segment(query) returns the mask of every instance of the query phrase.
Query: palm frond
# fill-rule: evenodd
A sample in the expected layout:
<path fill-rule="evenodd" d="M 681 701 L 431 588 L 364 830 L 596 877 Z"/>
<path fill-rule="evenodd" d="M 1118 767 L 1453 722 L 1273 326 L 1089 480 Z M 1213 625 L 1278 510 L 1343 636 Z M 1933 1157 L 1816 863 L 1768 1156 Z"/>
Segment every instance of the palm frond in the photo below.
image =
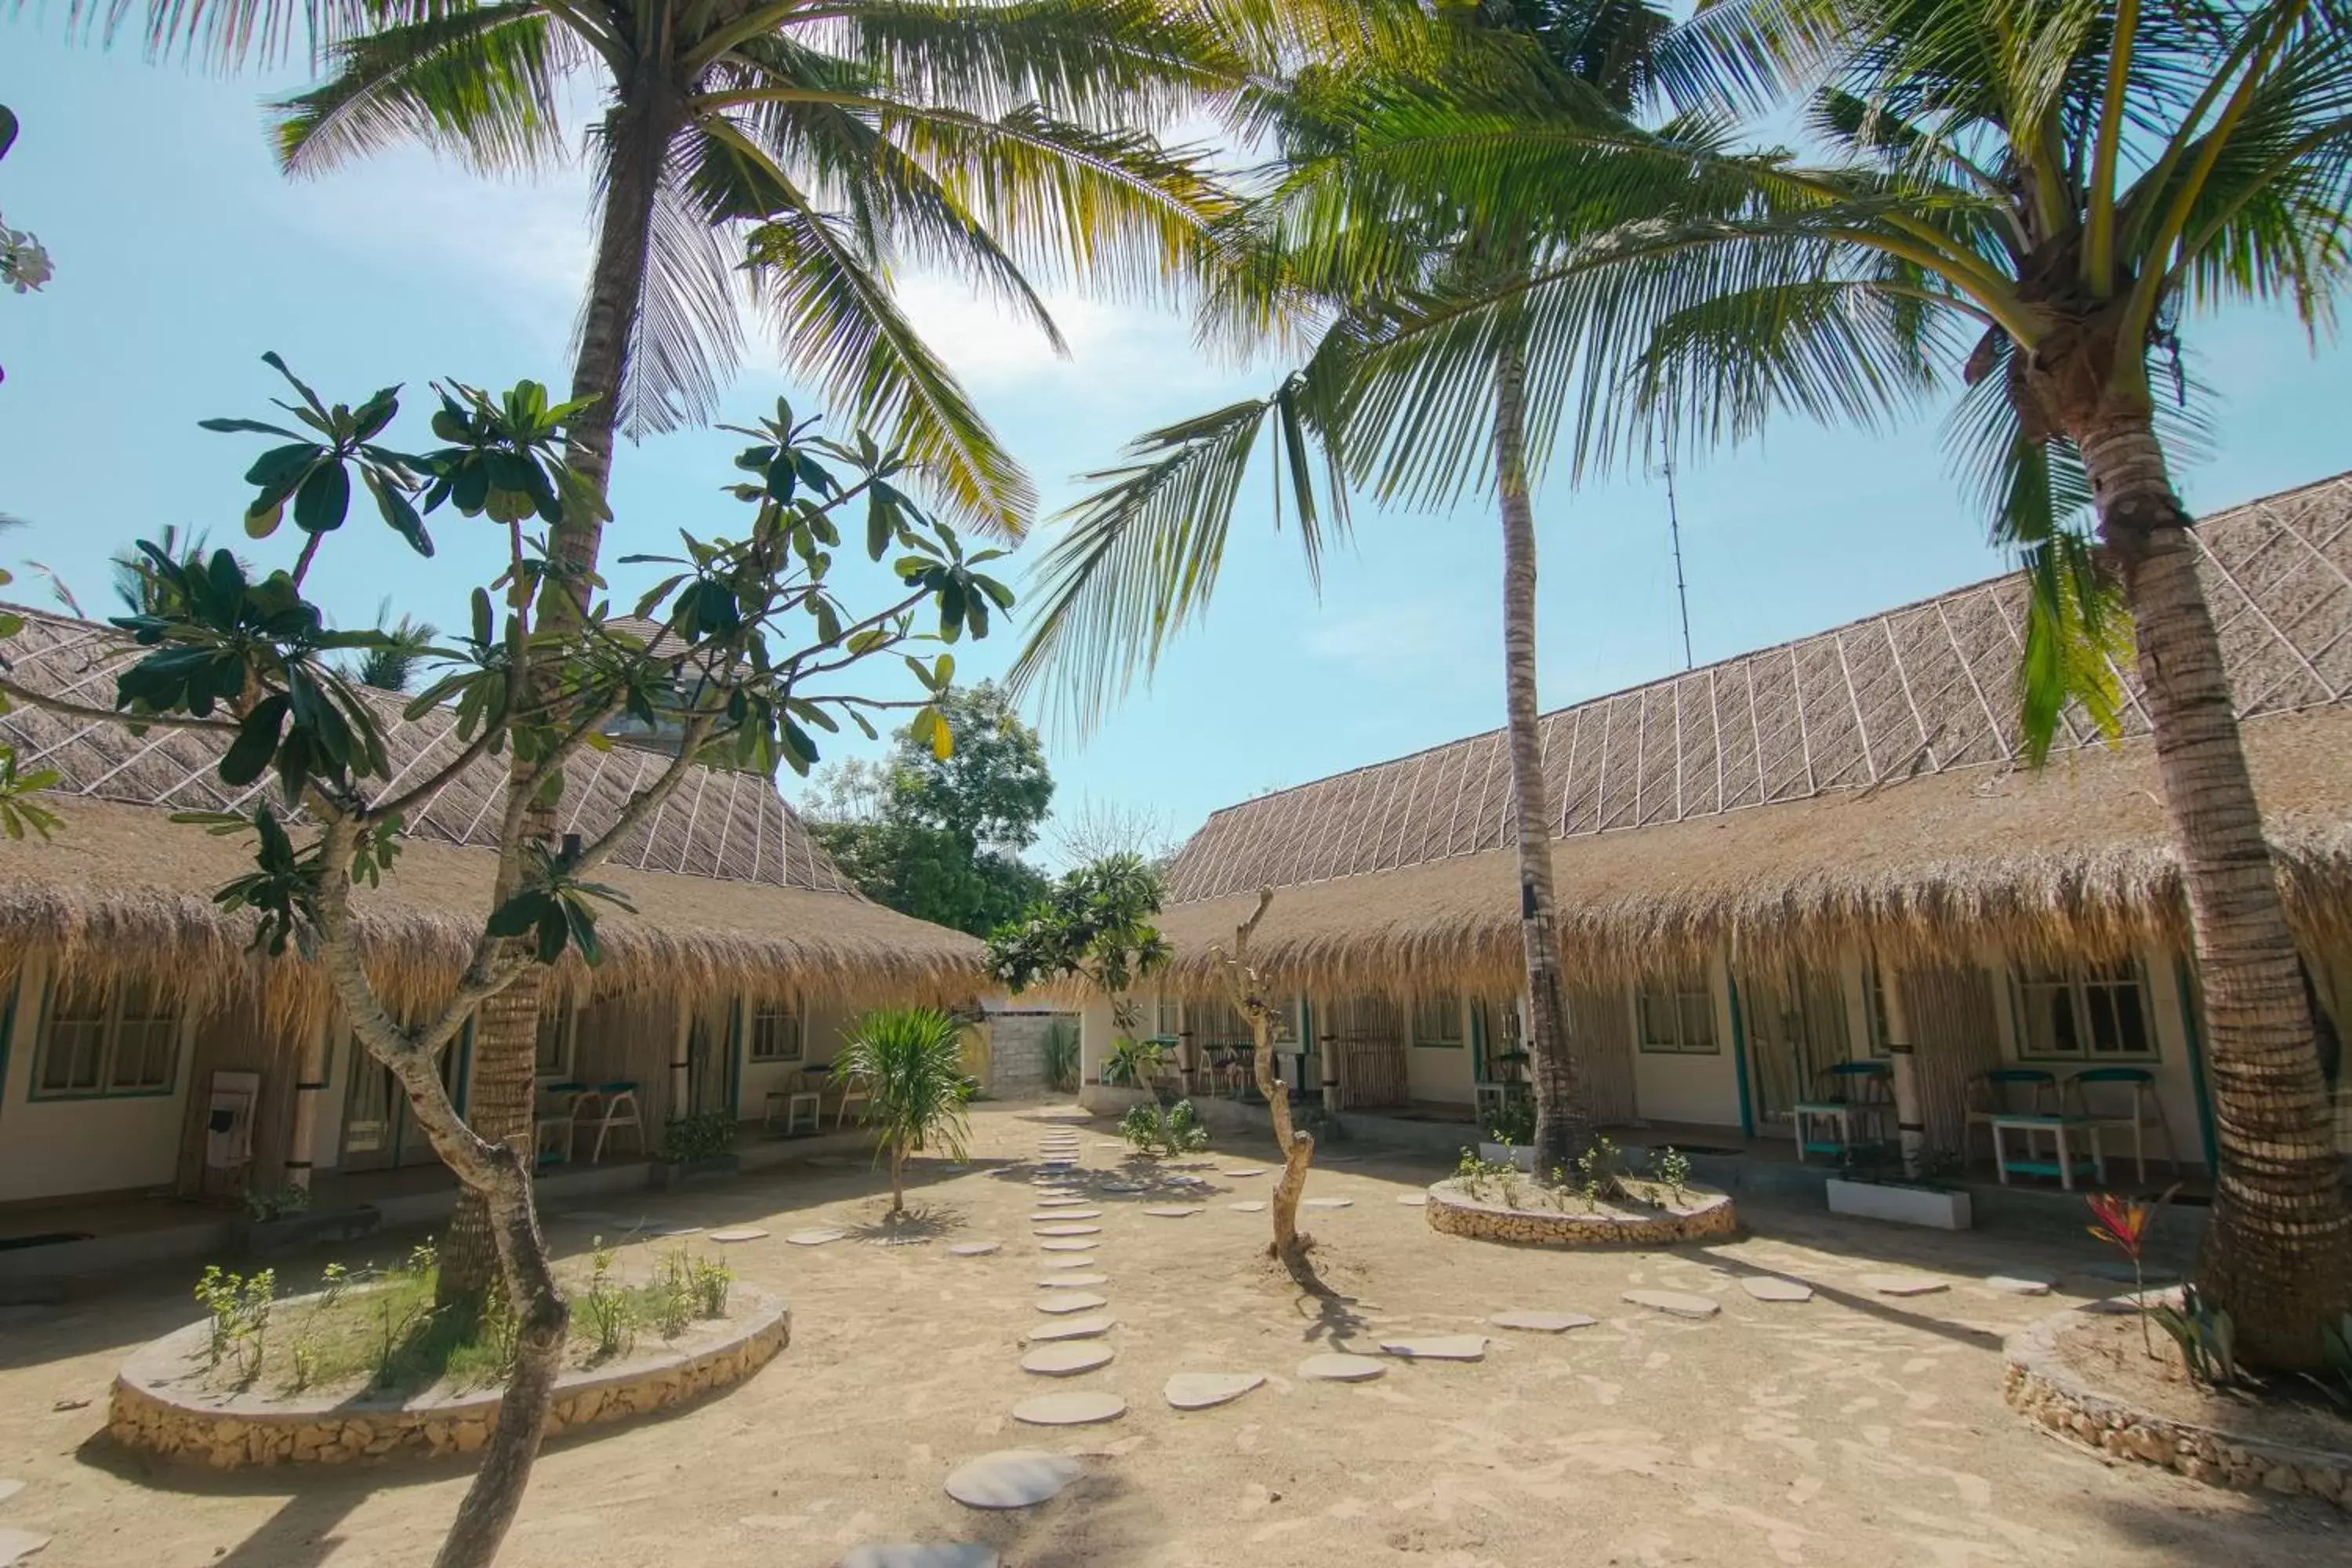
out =
<path fill-rule="evenodd" d="M 1213 16 L 1213 0 L 1001 0 L 982 5 L 957 0 L 841 0 L 803 30 L 828 51 L 867 63 L 893 97 L 905 103 L 955 104 L 983 117 L 1002 116 L 1025 104 L 1105 128 L 1165 120 L 1202 96 L 1237 86 L 1253 63 L 1238 47 L 1238 30 Z"/>
<path fill-rule="evenodd" d="M 1016 697 L 1041 691 L 1072 728 L 1083 733 L 1141 676 L 1154 671 L 1168 642 L 1205 611 L 1219 576 L 1234 510 L 1261 438 L 1272 429 L 1277 517 L 1288 490 L 1311 577 L 1330 538 L 1347 532 L 1345 489 L 1329 455 L 1331 435 L 1306 373 L 1298 373 L 1264 399 L 1247 400 L 1148 433 L 1128 447 L 1128 464 L 1083 476 L 1096 489 L 1055 520 L 1066 529 L 1032 572 L 1032 633 L 1006 681 Z"/>
<path fill-rule="evenodd" d="M 961 521 L 1004 537 L 1020 538 L 1033 519 L 1036 499 L 1031 483 L 953 377 L 899 310 L 884 279 L 831 217 L 804 208 L 775 216 L 754 230 L 749 241 L 753 291 L 769 312 L 786 367 L 821 387 L 835 412 L 901 449 L 924 475 L 938 502 Z"/>
<path fill-rule="evenodd" d="M 278 63 L 300 52 L 315 62 L 334 46 L 380 26 L 426 19 L 447 9 L 446 0 L 68 0 L 68 27 L 98 34 L 110 43 L 130 32 L 139 36 L 149 57 L 203 59 L 222 71 Z"/>
<path fill-rule="evenodd" d="M 635 310 L 620 413 L 622 430 L 633 437 L 704 423 L 713 417 L 740 365 L 744 346 L 741 311 L 748 300 L 726 216 L 703 207 L 692 178 L 693 147 L 675 146 L 656 194 L 643 289 Z"/>
<path fill-rule="evenodd" d="M 533 0 L 509 0 L 503 4 L 459 6 L 412 24 L 389 26 L 335 44 L 329 52 L 333 72 L 320 86 L 272 104 L 273 137 L 283 168 L 307 175 L 403 140 L 415 140 L 481 172 L 505 172 L 543 165 L 566 151 L 555 98 L 564 61 L 551 23 Z"/>
<path fill-rule="evenodd" d="M 1165 148 L 1150 136 L 1126 131 L 1097 132 L 1025 105 L 992 121 L 958 110 L 894 109 L 882 114 L 882 129 L 938 176 L 942 187 L 1010 252 L 1024 273 L 1127 299 L 1145 295 L 1196 277 L 1208 264 L 1210 234 L 1234 209 L 1234 200 L 1210 174 L 1206 157 L 1198 151 Z"/>

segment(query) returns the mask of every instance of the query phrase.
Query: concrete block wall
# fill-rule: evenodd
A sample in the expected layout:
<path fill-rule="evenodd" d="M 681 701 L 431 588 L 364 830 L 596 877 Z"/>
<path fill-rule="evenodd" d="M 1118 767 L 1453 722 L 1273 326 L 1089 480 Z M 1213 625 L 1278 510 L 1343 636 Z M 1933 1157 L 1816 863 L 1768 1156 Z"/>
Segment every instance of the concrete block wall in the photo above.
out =
<path fill-rule="evenodd" d="M 1077 1016 L 1047 1011 L 997 1012 L 990 1016 L 990 1093 L 1001 1100 L 1033 1100 L 1048 1098 L 1055 1092 L 1047 1081 L 1045 1062 L 1045 1038 L 1056 1020 L 1067 1016 L 1075 1026 Z"/>

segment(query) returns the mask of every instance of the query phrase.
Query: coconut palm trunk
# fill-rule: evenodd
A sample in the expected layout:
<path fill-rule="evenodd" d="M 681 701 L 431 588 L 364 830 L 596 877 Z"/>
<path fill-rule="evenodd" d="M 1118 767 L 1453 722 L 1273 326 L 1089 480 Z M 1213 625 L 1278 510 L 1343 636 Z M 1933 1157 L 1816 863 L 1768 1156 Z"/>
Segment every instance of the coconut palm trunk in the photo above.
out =
<path fill-rule="evenodd" d="M 620 107 L 611 118 L 606 191 L 572 384 L 572 398 L 593 400 L 567 429 L 567 464 L 601 502 L 608 489 L 618 411 L 650 256 L 651 233 L 662 161 L 679 123 L 679 112 L 656 72 L 641 71 L 636 100 Z M 478 1016 L 467 1104 L 468 1122 L 484 1139 L 509 1143 L 529 1156 L 534 1133 L 536 1045 L 548 972 L 534 964 L 507 990 L 485 1004 Z M 493 1221 L 486 1194 L 464 1189 L 444 1245 L 436 1295 L 443 1304 L 478 1298 L 499 1277 Z M 550 583 L 536 609 L 541 627 L 585 610 L 590 590 L 583 575 L 596 569 L 603 520 L 597 509 L 572 505 L 552 532 L 551 553 L 575 574 L 570 583 Z M 551 838 L 556 826 L 553 805 L 536 804 L 523 820 L 526 838 Z M 519 891 L 522 860 L 507 857 L 496 894 L 500 903 Z M 518 752 L 512 764 L 517 781 L 527 765 Z"/>
<path fill-rule="evenodd" d="M 2218 636 L 2203 594 L 2188 514 L 2171 488 L 2163 452 L 2144 410 L 2102 410 L 2074 431 L 2094 489 L 2101 534 L 2118 563 L 2133 621 L 2165 802 L 2177 835 L 2205 1007 L 2209 1074 L 2221 1155 L 2213 1208 L 2197 1272 L 2200 1289 L 2230 1309 L 2247 1358 L 2275 1368 L 2321 1365 L 2319 1328 L 2352 1305 L 2352 1207 L 2347 1209 L 2310 1005 L 2244 754 Z"/>
<path fill-rule="evenodd" d="M 1528 1043 L 1538 1111 L 1534 1144 L 1538 1173 L 1569 1164 L 1591 1139 L 1590 1119 L 1567 1029 L 1555 911 L 1549 800 L 1541 751 L 1536 655 L 1537 552 L 1527 464 L 1526 368 L 1521 343 L 1507 335 L 1496 356 L 1494 457 L 1504 540 L 1503 626 L 1508 748 L 1515 842 L 1520 885 L 1520 925 L 1529 1004 Z"/>

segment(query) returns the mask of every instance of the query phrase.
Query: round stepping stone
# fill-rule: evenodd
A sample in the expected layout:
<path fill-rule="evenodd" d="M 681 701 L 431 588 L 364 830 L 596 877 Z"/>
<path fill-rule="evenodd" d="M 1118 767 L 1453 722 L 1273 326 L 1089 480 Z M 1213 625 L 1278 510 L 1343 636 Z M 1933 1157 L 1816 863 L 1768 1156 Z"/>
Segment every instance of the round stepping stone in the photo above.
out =
<path fill-rule="evenodd" d="M 1101 1308 L 1108 1304 L 1105 1298 L 1080 1290 L 1057 1292 L 1038 1298 L 1035 1303 L 1039 1310 L 1051 1314 L 1063 1314 Z"/>
<path fill-rule="evenodd" d="M 1125 1399 L 1114 1394 L 1094 1390 L 1080 1390 L 1041 1395 L 1024 1401 L 1013 1407 L 1012 1414 L 1014 1420 L 1033 1425 L 1059 1426 L 1090 1425 L 1118 1419 L 1127 1409 Z"/>
<path fill-rule="evenodd" d="M 1076 1239 L 1050 1239 L 1040 1242 L 1041 1250 L 1055 1252 L 1088 1252 L 1096 1249 L 1098 1244 L 1091 1240 Z"/>
<path fill-rule="evenodd" d="M 1775 1276 L 1743 1277 L 1740 1282 L 1744 1290 L 1752 1298 L 1766 1302 L 1802 1302 L 1811 1300 L 1816 1292 L 1810 1285 Z"/>
<path fill-rule="evenodd" d="M 1029 1215 L 1032 1222 L 1038 1223 L 1088 1220 L 1100 1217 L 1101 1210 L 1090 1208 L 1057 1209 L 1043 1209 Z"/>
<path fill-rule="evenodd" d="M 819 1227 L 796 1231 L 784 1237 L 792 1245 L 805 1247 L 821 1246 L 842 1238 L 847 1234 L 845 1230 L 835 1227 Z"/>
<path fill-rule="evenodd" d="M 1899 1297 L 1914 1297 L 1941 1292 L 1948 1289 L 1948 1281 L 1929 1276 L 1874 1274 L 1864 1276 L 1862 1282 L 1879 1294 Z"/>
<path fill-rule="evenodd" d="M 1230 1178 L 1245 1179 L 1256 1177 L 1265 1173 L 1263 1168 L 1249 1166 L 1222 1168 L 1221 1174 Z"/>
<path fill-rule="evenodd" d="M 1082 1194 L 1064 1191 L 1039 1194 L 1037 1198 L 1038 1206 L 1042 1208 L 1062 1208 L 1084 1205 L 1088 1201 Z"/>
<path fill-rule="evenodd" d="M 1707 1297 L 1682 1292 L 1649 1289 L 1633 1289 L 1624 1292 L 1622 1299 L 1627 1302 L 1677 1316 L 1697 1319 L 1710 1318 L 1720 1312 L 1719 1303 Z"/>
<path fill-rule="evenodd" d="M 1352 1206 L 1352 1199 L 1341 1197 L 1321 1197 L 1303 1199 L 1303 1206 L 1324 1209 L 1338 1209 Z"/>
<path fill-rule="evenodd" d="M 1116 1320 L 1107 1315 L 1095 1315 L 1066 1320 L 1038 1326 L 1028 1331 L 1024 1339 L 1033 1343 L 1095 1338 L 1106 1333 L 1116 1325 Z"/>
<path fill-rule="evenodd" d="M 1184 1206 L 1157 1205 L 1144 1207 L 1141 1212 L 1145 1215 L 1152 1217 L 1177 1218 L 1188 1217 L 1202 1211 L 1198 1206 Z"/>
<path fill-rule="evenodd" d="M 1082 1289 L 1108 1283 L 1108 1276 L 1097 1273 L 1069 1273 L 1042 1276 L 1036 1282 L 1041 1289 Z"/>
<path fill-rule="evenodd" d="M 1001 1568 L 1002 1559 L 997 1550 L 979 1543 L 895 1543 L 866 1546 L 856 1549 L 840 1560 L 839 1568 Z"/>
<path fill-rule="evenodd" d="M 1056 1258 L 1044 1260 L 1040 1267 L 1049 1269 L 1087 1269 L 1096 1267 L 1097 1260 L 1085 1258 Z"/>
<path fill-rule="evenodd" d="M 996 1253 L 1001 1247 L 1001 1242 L 993 1240 L 953 1243 L 946 1249 L 950 1256 L 970 1258 L 985 1256 Z"/>
<path fill-rule="evenodd" d="M 1385 1375 L 1387 1365 L 1376 1358 L 1355 1354 L 1331 1352 L 1310 1356 L 1300 1364 L 1297 1373 L 1302 1379 L 1349 1383 L 1368 1382 Z"/>
<path fill-rule="evenodd" d="M 0 1528 L 0 1568 L 6 1568 L 43 1550 L 51 1541 L 50 1535 L 9 1528 Z"/>
<path fill-rule="evenodd" d="M 1475 1334 L 1421 1337 L 1381 1342 L 1381 1349 L 1387 1354 L 1403 1359 L 1472 1362 L 1483 1360 L 1486 1350 L 1486 1336 Z"/>
<path fill-rule="evenodd" d="M 1255 1200 L 1235 1201 L 1227 1205 L 1231 1210 L 1248 1213 L 1265 1212 L 1268 1206 L 1266 1202 Z"/>
<path fill-rule="evenodd" d="M 1023 1370 L 1034 1374 L 1047 1376 L 1072 1376 L 1098 1369 L 1114 1360 L 1115 1351 L 1098 1342 L 1045 1343 L 1025 1352 L 1020 1363 Z"/>
<path fill-rule="evenodd" d="M 1488 1320 L 1492 1324 L 1507 1329 L 1533 1332 L 1558 1333 L 1579 1328 L 1593 1326 L 1598 1320 L 1585 1314 L 1538 1310 L 1511 1310 L 1496 1314 Z"/>
<path fill-rule="evenodd" d="M 1127 1183 L 1105 1182 L 1100 1190 L 1107 1193 L 1124 1194 L 1137 1194 L 1145 1190 L 1141 1185 Z"/>
<path fill-rule="evenodd" d="M 1205 1184 L 1202 1178 L 1182 1174 L 1170 1174 L 1163 1178 L 1164 1184 L 1183 1187 L 1187 1187 Z"/>
<path fill-rule="evenodd" d="M 1053 1499 L 1083 1473 L 1083 1465 L 1067 1456 L 1031 1450 L 1007 1450 L 977 1458 L 950 1472 L 944 1484 L 949 1496 L 969 1507 L 986 1510 L 1007 1510 L 1031 1507 Z"/>
<path fill-rule="evenodd" d="M 1169 1405 L 1180 1410 L 1195 1410 L 1213 1407 L 1236 1400 L 1265 1383 L 1263 1373 L 1179 1373 L 1169 1377 L 1163 1392 Z"/>
<path fill-rule="evenodd" d="M 1401 1205 L 1416 1207 L 1425 1207 L 1429 1201 L 1429 1194 L 1424 1192 L 1400 1194 L 1395 1201 Z"/>
<path fill-rule="evenodd" d="M 1986 1278 L 1983 1282 L 1989 1288 L 2006 1294 L 2032 1297 L 2047 1296 L 2055 1282 L 2045 1277 L 2020 1275 L 1993 1275 Z"/>
<path fill-rule="evenodd" d="M 754 1227 L 740 1227 L 714 1230 L 709 1233 L 709 1239 L 715 1243 L 729 1244 L 747 1242 L 765 1237 L 770 1234 L 766 1229 Z"/>
<path fill-rule="evenodd" d="M 1080 1224 L 1056 1223 L 1038 1225 L 1035 1232 L 1036 1236 L 1053 1237 L 1071 1237 L 1098 1235 L 1101 1229 L 1098 1226 Z"/>

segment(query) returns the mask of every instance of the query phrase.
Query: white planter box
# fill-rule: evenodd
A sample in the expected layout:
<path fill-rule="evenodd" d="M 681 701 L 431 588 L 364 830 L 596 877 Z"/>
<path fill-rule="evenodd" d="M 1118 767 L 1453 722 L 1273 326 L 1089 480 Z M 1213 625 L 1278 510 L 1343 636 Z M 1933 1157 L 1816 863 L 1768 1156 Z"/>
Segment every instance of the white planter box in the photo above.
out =
<path fill-rule="evenodd" d="M 1534 1166 L 1534 1154 L 1531 1147 L 1512 1147 L 1507 1152 L 1511 1162 L 1521 1171 L 1532 1173 Z M 1480 1158 L 1491 1163 L 1498 1163 L 1504 1161 L 1507 1152 L 1506 1146 L 1499 1143 L 1482 1142 L 1479 1145 Z"/>
<path fill-rule="evenodd" d="M 1972 1228 L 1971 1199 L 1967 1192 L 1885 1184 L 1831 1178 L 1827 1184 L 1828 1206 L 1832 1213 L 1955 1231 Z"/>

